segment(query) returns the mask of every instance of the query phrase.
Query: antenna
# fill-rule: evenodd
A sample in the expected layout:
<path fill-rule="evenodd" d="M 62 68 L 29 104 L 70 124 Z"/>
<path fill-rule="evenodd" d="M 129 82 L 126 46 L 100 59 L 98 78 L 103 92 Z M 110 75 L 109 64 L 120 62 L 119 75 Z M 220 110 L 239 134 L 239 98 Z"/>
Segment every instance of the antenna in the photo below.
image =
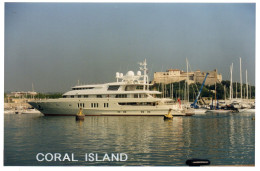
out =
<path fill-rule="evenodd" d="M 34 92 L 34 86 L 32 82 L 32 92 Z"/>

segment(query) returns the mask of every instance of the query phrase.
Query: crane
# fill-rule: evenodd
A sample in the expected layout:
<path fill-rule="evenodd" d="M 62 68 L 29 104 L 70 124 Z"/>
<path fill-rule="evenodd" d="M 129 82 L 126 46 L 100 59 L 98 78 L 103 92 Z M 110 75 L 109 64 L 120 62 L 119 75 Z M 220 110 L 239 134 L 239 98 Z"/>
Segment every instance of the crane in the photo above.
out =
<path fill-rule="evenodd" d="M 197 96 L 195 100 L 191 105 L 192 108 L 198 108 L 197 102 L 200 95 L 203 87 L 205 83 L 207 77 L 209 73 L 206 73 L 206 75 L 200 89 L 200 91 L 199 91 Z"/>

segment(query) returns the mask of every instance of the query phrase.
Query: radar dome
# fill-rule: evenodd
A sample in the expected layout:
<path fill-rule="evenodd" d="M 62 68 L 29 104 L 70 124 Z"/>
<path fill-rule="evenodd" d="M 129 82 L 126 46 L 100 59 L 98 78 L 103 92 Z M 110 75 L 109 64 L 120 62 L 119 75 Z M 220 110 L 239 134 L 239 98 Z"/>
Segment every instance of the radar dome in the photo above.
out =
<path fill-rule="evenodd" d="M 141 71 L 137 71 L 137 75 L 140 76 L 141 76 Z"/>
<path fill-rule="evenodd" d="M 134 72 L 132 71 L 128 71 L 126 75 L 129 76 L 134 76 Z"/>
<path fill-rule="evenodd" d="M 120 77 L 123 77 L 123 73 L 120 73 Z"/>
<path fill-rule="evenodd" d="M 116 76 L 118 79 L 119 75 L 119 72 L 116 72 Z"/>

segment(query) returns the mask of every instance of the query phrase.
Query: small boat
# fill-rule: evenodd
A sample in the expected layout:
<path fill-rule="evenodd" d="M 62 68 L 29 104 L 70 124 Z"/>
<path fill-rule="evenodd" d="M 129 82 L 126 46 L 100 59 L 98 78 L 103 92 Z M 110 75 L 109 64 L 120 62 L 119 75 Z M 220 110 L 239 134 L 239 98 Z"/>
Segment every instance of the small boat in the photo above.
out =
<path fill-rule="evenodd" d="M 194 109 L 195 113 L 195 115 L 200 114 L 207 114 L 205 113 L 209 110 L 208 109 L 198 108 L 199 109 Z"/>
<path fill-rule="evenodd" d="M 207 112 L 212 113 L 225 113 L 232 112 L 232 110 L 228 110 L 218 109 L 213 109 L 211 110 L 207 110 Z"/>
<path fill-rule="evenodd" d="M 248 113 L 255 113 L 255 109 L 239 109 L 238 108 L 239 112 Z"/>
<path fill-rule="evenodd" d="M 4 114 L 13 114 L 16 113 L 12 110 L 6 110 L 5 109 Z"/>
<path fill-rule="evenodd" d="M 28 109 L 21 112 L 23 114 L 36 114 L 41 113 L 41 112 L 33 108 L 34 109 Z"/>

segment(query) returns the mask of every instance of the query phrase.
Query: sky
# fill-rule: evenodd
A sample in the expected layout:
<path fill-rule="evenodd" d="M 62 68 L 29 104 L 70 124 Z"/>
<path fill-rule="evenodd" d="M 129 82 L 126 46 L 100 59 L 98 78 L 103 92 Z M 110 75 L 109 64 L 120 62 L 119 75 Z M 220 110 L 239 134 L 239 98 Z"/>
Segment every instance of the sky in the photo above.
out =
<path fill-rule="evenodd" d="M 35 91 L 42 92 L 66 92 L 76 85 L 79 79 L 81 84 L 90 84 L 112 82 L 116 81 L 115 72 L 126 72 L 132 69 L 135 73 L 139 68 L 138 63 L 146 59 L 148 64 L 149 74 L 151 80 L 154 72 L 160 72 L 169 69 L 180 69 L 186 71 L 186 57 L 188 60 L 192 71 L 198 70 L 207 71 L 216 69 L 223 76 L 223 80 L 230 80 L 230 66 L 233 62 L 233 81 L 240 81 L 239 58 L 242 57 L 243 82 L 245 82 L 245 72 L 247 68 L 249 84 L 255 85 L 255 3 L 249 3 L 5 3 L 4 64 L 4 91 L 31 91 L 33 83 Z"/>

